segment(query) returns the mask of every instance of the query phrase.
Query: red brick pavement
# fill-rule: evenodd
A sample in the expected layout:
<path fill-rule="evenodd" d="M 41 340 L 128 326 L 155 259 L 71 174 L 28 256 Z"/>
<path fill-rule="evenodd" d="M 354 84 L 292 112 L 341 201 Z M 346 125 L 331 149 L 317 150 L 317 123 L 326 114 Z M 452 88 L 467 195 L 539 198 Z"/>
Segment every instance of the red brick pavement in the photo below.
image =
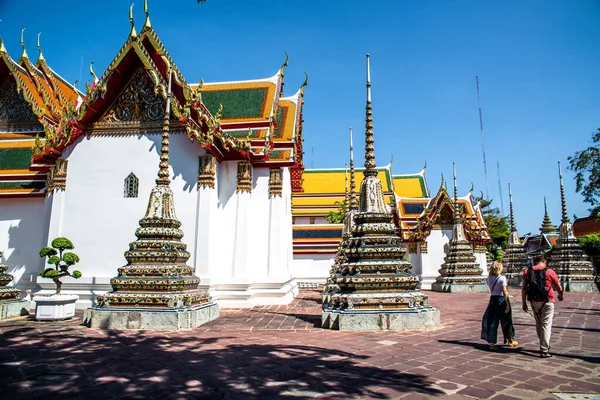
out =
<path fill-rule="evenodd" d="M 498 399 L 557 399 L 552 393 L 600 393 L 600 293 L 567 293 L 565 301 L 557 305 L 552 341 L 553 359 L 539 359 L 536 351 L 538 347 L 533 318 L 521 312 L 519 303 L 514 300 L 515 315 L 514 322 L 520 347 L 514 350 L 501 346 L 499 353 L 491 353 L 480 339 L 480 320 L 489 298 L 484 294 L 448 294 L 430 293 L 430 303 L 441 310 L 443 327 L 425 332 L 366 332 L 356 333 L 321 330 L 319 295 L 317 291 L 303 291 L 291 305 L 222 310 L 219 319 L 197 329 L 176 332 L 160 331 L 106 331 L 81 327 L 79 319 L 52 323 L 18 319 L 0 323 L 0 383 L 2 398 L 77 398 L 86 399 L 141 398 L 172 399 L 178 398 L 231 399 L 423 399 L 431 397 L 453 399 L 491 398 Z"/>

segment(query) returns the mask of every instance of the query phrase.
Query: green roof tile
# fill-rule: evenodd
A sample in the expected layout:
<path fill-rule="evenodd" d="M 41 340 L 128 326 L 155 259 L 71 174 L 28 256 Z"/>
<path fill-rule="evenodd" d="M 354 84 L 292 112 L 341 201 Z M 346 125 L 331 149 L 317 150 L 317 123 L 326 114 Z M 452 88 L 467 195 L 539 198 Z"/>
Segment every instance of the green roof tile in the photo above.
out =
<path fill-rule="evenodd" d="M 45 187 L 45 181 L 33 181 L 29 182 L 11 181 L 6 181 L 4 182 L 0 182 L 0 189 L 40 189 Z"/>
<path fill-rule="evenodd" d="M 13 149 L 0 149 L 0 169 L 27 169 L 31 166 L 32 152 L 31 148 L 15 148 Z"/>
<path fill-rule="evenodd" d="M 213 115 L 217 112 L 220 104 L 223 106 L 222 117 L 224 119 L 246 118 L 261 117 L 267 89 L 265 88 L 254 88 L 256 89 L 233 90 L 227 90 L 211 92 L 202 92 L 202 100 L 204 104 Z"/>

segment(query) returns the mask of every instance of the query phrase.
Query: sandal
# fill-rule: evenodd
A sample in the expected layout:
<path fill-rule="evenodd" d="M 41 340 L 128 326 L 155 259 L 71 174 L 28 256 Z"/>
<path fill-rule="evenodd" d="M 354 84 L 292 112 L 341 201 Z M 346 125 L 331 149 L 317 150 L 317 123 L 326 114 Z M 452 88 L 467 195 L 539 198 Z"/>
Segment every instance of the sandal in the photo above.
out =
<path fill-rule="evenodd" d="M 498 349 L 496 345 L 492 343 L 490 343 L 490 351 L 497 351 Z"/>
<path fill-rule="evenodd" d="M 552 356 L 553 355 L 548 352 L 541 352 L 540 355 L 541 358 L 551 358 Z"/>
<path fill-rule="evenodd" d="M 515 340 L 510 340 L 508 344 L 508 346 L 512 348 L 517 347 L 519 343 Z"/>

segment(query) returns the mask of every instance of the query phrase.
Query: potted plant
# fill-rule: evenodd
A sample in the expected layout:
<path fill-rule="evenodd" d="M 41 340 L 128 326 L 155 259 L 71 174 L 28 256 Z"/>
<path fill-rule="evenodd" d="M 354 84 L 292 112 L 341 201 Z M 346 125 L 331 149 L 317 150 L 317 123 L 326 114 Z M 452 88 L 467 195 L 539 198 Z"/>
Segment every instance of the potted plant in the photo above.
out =
<path fill-rule="evenodd" d="M 56 285 L 56 294 L 49 296 L 37 296 L 32 299 L 36 304 L 35 320 L 57 320 L 70 318 L 74 316 L 75 310 L 75 304 L 79 297 L 76 295 L 62 295 L 61 292 L 62 285 L 61 278 L 70 277 L 77 279 L 82 276 L 81 272 L 77 270 L 69 271 L 70 268 L 80 261 L 79 257 L 76 253 L 65 251 L 74 249 L 74 245 L 68 238 L 62 237 L 58 237 L 51 241 L 51 247 L 45 247 L 41 249 L 39 253 L 40 257 L 47 257 L 47 263 L 53 266 L 41 271 L 40 276 L 44 278 L 52 279 Z"/>

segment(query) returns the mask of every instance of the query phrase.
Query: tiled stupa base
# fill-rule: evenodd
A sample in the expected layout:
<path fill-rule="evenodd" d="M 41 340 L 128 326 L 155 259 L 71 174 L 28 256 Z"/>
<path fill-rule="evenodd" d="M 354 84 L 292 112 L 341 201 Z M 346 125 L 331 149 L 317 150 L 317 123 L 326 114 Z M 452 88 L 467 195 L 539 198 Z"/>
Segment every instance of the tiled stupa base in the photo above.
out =
<path fill-rule="evenodd" d="M 4 320 L 10 318 L 29 315 L 30 302 L 26 300 L 14 300 L 10 301 L 0 301 L 0 320 Z"/>
<path fill-rule="evenodd" d="M 197 306 L 188 308 L 176 309 L 157 309 L 113 308 L 109 307 L 105 308 L 90 308 L 84 311 L 84 325 L 91 328 L 123 330 L 134 329 L 174 330 L 195 328 L 215 319 L 219 317 L 219 307 L 214 301 Z"/>
<path fill-rule="evenodd" d="M 432 290 L 437 292 L 456 293 L 485 293 L 489 292 L 487 285 L 483 284 L 467 284 L 445 283 L 441 283 L 437 282 L 432 284 Z"/>
<path fill-rule="evenodd" d="M 345 331 L 367 331 L 372 330 L 376 331 L 391 330 L 400 331 L 433 329 L 440 326 L 440 311 L 431 307 L 418 308 L 403 310 L 348 310 L 324 309 L 322 315 L 322 328 L 327 329 Z"/>

